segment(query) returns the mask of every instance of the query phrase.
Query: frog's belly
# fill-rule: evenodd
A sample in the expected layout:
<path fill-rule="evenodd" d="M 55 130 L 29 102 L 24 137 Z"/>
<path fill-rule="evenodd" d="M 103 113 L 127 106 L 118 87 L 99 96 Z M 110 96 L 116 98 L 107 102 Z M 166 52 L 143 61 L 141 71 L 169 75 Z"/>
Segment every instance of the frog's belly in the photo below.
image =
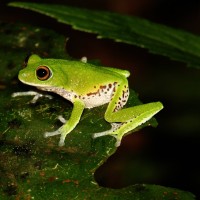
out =
<path fill-rule="evenodd" d="M 115 83 L 104 85 L 99 87 L 96 91 L 88 93 L 84 95 L 79 97 L 85 104 L 86 109 L 87 108 L 91 108 L 100 106 L 105 104 L 111 101 L 114 91 L 115 87 L 117 83 L 115 81 Z"/>
<path fill-rule="evenodd" d="M 105 95 L 105 93 L 90 95 L 88 96 L 86 95 L 81 98 L 85 104 L 86 109 L 87 108 L 91 108 L 100 106 L 105 104 L 109 102 L 110 102 L 110 101 L 112 97 L 112 92 L 107 92 Z"/>
<path fill-rule="evenodd" d="M 73 91 L 68 91 L 63 88 L 49 87 L 37 87 L 41 90 L 52 92 L 56 93 L 73 103 L 74 99 L 79 99 L 84 102 L 85 106 L 85 108 L 91 108 L 106 104 L 107 103 L 111 101 L 113 93 L 114 93 L 115 87 L 117 83 L 115 81 L 114 83 L 101 86 L 94 91 L 81 95 L 80 95 Z"/>

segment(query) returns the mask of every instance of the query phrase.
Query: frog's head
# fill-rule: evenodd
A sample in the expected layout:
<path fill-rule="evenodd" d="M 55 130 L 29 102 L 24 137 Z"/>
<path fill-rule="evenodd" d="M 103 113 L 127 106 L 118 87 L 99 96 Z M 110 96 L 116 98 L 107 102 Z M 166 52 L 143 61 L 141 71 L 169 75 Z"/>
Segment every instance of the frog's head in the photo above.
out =
<path fill-rule="evenodd" d="M 64 78 L 64 74 L 62 73 L 62 69 L 58 67 L 59 60 L 51 59 L 43 59 L 37 55 L 33 54 L 28 58 L 26 59 L 24 64 L 25 68 L 20 71 L 18 77 L 20 81 L 26 84 L 34 86 L 43 88 L 54 87 L 62 87 L 67 84 L 67 80 L 66 73 Z"/>

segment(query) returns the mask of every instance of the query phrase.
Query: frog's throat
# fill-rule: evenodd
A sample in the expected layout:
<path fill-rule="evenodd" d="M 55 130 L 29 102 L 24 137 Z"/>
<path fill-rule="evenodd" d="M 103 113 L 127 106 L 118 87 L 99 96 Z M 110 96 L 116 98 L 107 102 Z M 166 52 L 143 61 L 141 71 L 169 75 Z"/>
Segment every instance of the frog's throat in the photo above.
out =
<path fill-rule="evenodd" d="M 72 102 L 73 102 L 74 96 L 75 98 L 76 93 L 71 91 L 71 92 L 68 91 L 62 88 L 54 87 L 36 87 L 40 90 L 41 90 L 55 93 Z"/>

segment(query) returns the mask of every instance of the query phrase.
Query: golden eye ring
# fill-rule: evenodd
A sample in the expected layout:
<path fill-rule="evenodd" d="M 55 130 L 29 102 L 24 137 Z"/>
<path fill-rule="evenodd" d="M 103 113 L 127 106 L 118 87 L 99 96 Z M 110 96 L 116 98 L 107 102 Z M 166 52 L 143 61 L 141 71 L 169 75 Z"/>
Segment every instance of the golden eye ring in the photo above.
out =
<path fill-rule="evenodd" d="M 46 66 L 39 66 L 36 70 L 36 75 L 39 80 L 43 81 L 47 80 L 51 77 L 51 73 L 50 69 Z"/>

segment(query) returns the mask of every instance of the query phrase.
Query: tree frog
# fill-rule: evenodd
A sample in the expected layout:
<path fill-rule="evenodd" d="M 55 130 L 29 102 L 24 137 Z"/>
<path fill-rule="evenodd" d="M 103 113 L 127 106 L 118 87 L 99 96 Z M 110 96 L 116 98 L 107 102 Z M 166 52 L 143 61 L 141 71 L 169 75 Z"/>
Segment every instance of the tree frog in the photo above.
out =
<path fill-rule="evenodd" d="M 123 136 L 150 119 L 164 107 L 161 102 L 155 102 L 122 109 L 127 102 L 129 95 L 128 78 L 130 74 L 129 71 L 114 68 L 97 66 L 87 63 L 85 58 L 81 61 L 77 61 L 57 59 L 43 59 L 37 55 L 32 54 L 27 61 L 25 68 L 20 71 L 18 77 L 21 82 L 35 87 L 43 91 L 53 92 L 72 102 L 73 104 L 73 109 L 70 117 L 68 121 L 65 121 L 62 117 L 61 121 L 64 123 L 58 130 L 51 132 L 46 132 L 43 136 L 48 137 L 60 134 L 59 146 L 63 146 L 67 135 L 74 129 L 79 122 L 84 109 L 100 106 L 104 104 L 108 104 L 104 117 L 106 121 L 111 124 L 111 129 L 106 131 L 93 134 L 93 138 L 108 135 L 116 137 L 116 146 L 120 145 Z M 17 93 L 13 96 L 26 95 L 36 95 L 34 102 L 42 95 L 35 92 L 25 92 L 21 94 Z"/>

